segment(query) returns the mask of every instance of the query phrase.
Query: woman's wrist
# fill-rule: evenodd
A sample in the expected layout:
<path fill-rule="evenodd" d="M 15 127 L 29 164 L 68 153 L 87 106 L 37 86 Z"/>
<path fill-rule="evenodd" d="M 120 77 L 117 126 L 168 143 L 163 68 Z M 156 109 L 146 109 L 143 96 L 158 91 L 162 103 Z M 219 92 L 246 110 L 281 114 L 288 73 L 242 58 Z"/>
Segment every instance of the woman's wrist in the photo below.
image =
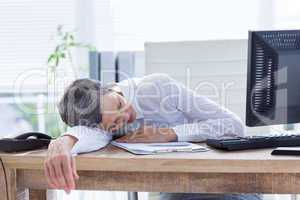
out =
<path fill-rule="evenodd" d="M 68 148 L 69 149 L 71 150 L 78 140 L 78 139 L 73 136 L 69 135 L 64 135 L 59 138 Z"/>

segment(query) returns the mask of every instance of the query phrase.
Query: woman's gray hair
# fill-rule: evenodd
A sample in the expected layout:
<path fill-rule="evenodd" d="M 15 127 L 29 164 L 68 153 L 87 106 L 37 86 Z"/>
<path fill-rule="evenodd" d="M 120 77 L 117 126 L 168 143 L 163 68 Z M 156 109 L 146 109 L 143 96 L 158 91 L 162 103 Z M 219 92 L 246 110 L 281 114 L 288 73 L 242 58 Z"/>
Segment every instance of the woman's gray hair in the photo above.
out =
<path fill-rule="evenodd" d="M 86 79 L 80 79 L 76 80 L 70 84 L 67 88 L 58 105 L 58 110 L 62 119 L 67 125 L 72 126 L 83 125 L 91 127 L 97 127 L 102 120 L 101 109 L 101 103 L 103 95 L 111 91 L 116 84 L 114 83 L 102 86 L 100 81 L 84 78 Z"/>

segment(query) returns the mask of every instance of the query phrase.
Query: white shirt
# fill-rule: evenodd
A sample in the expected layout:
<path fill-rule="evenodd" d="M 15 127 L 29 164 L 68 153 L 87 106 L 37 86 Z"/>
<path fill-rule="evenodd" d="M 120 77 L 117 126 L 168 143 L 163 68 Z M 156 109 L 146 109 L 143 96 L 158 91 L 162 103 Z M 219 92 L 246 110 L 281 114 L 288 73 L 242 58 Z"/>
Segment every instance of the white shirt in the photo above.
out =
<path fill-rule="evenodd" d="M 211 101 L 207 98 L 196 93 L 192 90 L 188 89 L 182 84 L 165 74 L 153 74 L 140 78 L 131 78 L 117 83 L 121 90 L 126 100 L 131 103 L 137 114 L 136 122 L 139 122 L 145 125 L 159 127 L 167 127 L 172 128 L 177 135 L 179 141 L 188 141 L 197 142 L 204 141 L 211 138 L 217 138 L 229 136 L 244 136 L 245 128 L 241 121 L 235 114 Z M 81 126 L 76 126 L 69 129 L 64 135 L 70 135 L 78 139 L 72 150 L 72 153 L 82 153 L 97 150 L 106 146 L 112 139 L 112 134 L 100 129 Z"/>

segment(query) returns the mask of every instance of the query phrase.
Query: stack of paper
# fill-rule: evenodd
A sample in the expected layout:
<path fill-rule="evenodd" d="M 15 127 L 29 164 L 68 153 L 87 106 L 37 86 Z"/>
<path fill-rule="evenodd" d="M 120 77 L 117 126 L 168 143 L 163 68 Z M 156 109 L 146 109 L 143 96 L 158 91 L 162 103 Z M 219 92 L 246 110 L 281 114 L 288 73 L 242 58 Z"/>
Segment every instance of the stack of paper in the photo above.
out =
<path fill-rule="evenodd" d="M 115 141 L 114 140 L 111 144 L 118 147 L 126 150 L 134 154 L 139 155 L 145 155 L 161 153 L 180 152 L 201 152 L 208 151 L 209 149 L 200 145 L 187 142 L 181 142 L 161 143 L 119 143 Z"/>

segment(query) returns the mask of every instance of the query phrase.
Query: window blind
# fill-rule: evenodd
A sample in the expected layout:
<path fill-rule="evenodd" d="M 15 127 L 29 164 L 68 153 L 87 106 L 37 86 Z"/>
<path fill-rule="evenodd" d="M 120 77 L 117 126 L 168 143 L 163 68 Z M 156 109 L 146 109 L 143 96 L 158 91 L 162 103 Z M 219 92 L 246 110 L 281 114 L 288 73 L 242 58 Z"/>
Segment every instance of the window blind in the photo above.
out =
<path fill-rule="evenodd" d="M 22 91 L 45 91 L 47 88 L 46 71 L 45 69 L 48 56 L 54 47 L 50 37 L 55 35 L 56 27 L 60 24 L 67 25 L 65 26 L 74 28 L 75 10 L 75 5 L 74 0 L 45 0 L 41 1 L 33 0 L 1 0 L 0 3 L 0 92 L 13 92 L 15 84 L 21 84 Z"/>

